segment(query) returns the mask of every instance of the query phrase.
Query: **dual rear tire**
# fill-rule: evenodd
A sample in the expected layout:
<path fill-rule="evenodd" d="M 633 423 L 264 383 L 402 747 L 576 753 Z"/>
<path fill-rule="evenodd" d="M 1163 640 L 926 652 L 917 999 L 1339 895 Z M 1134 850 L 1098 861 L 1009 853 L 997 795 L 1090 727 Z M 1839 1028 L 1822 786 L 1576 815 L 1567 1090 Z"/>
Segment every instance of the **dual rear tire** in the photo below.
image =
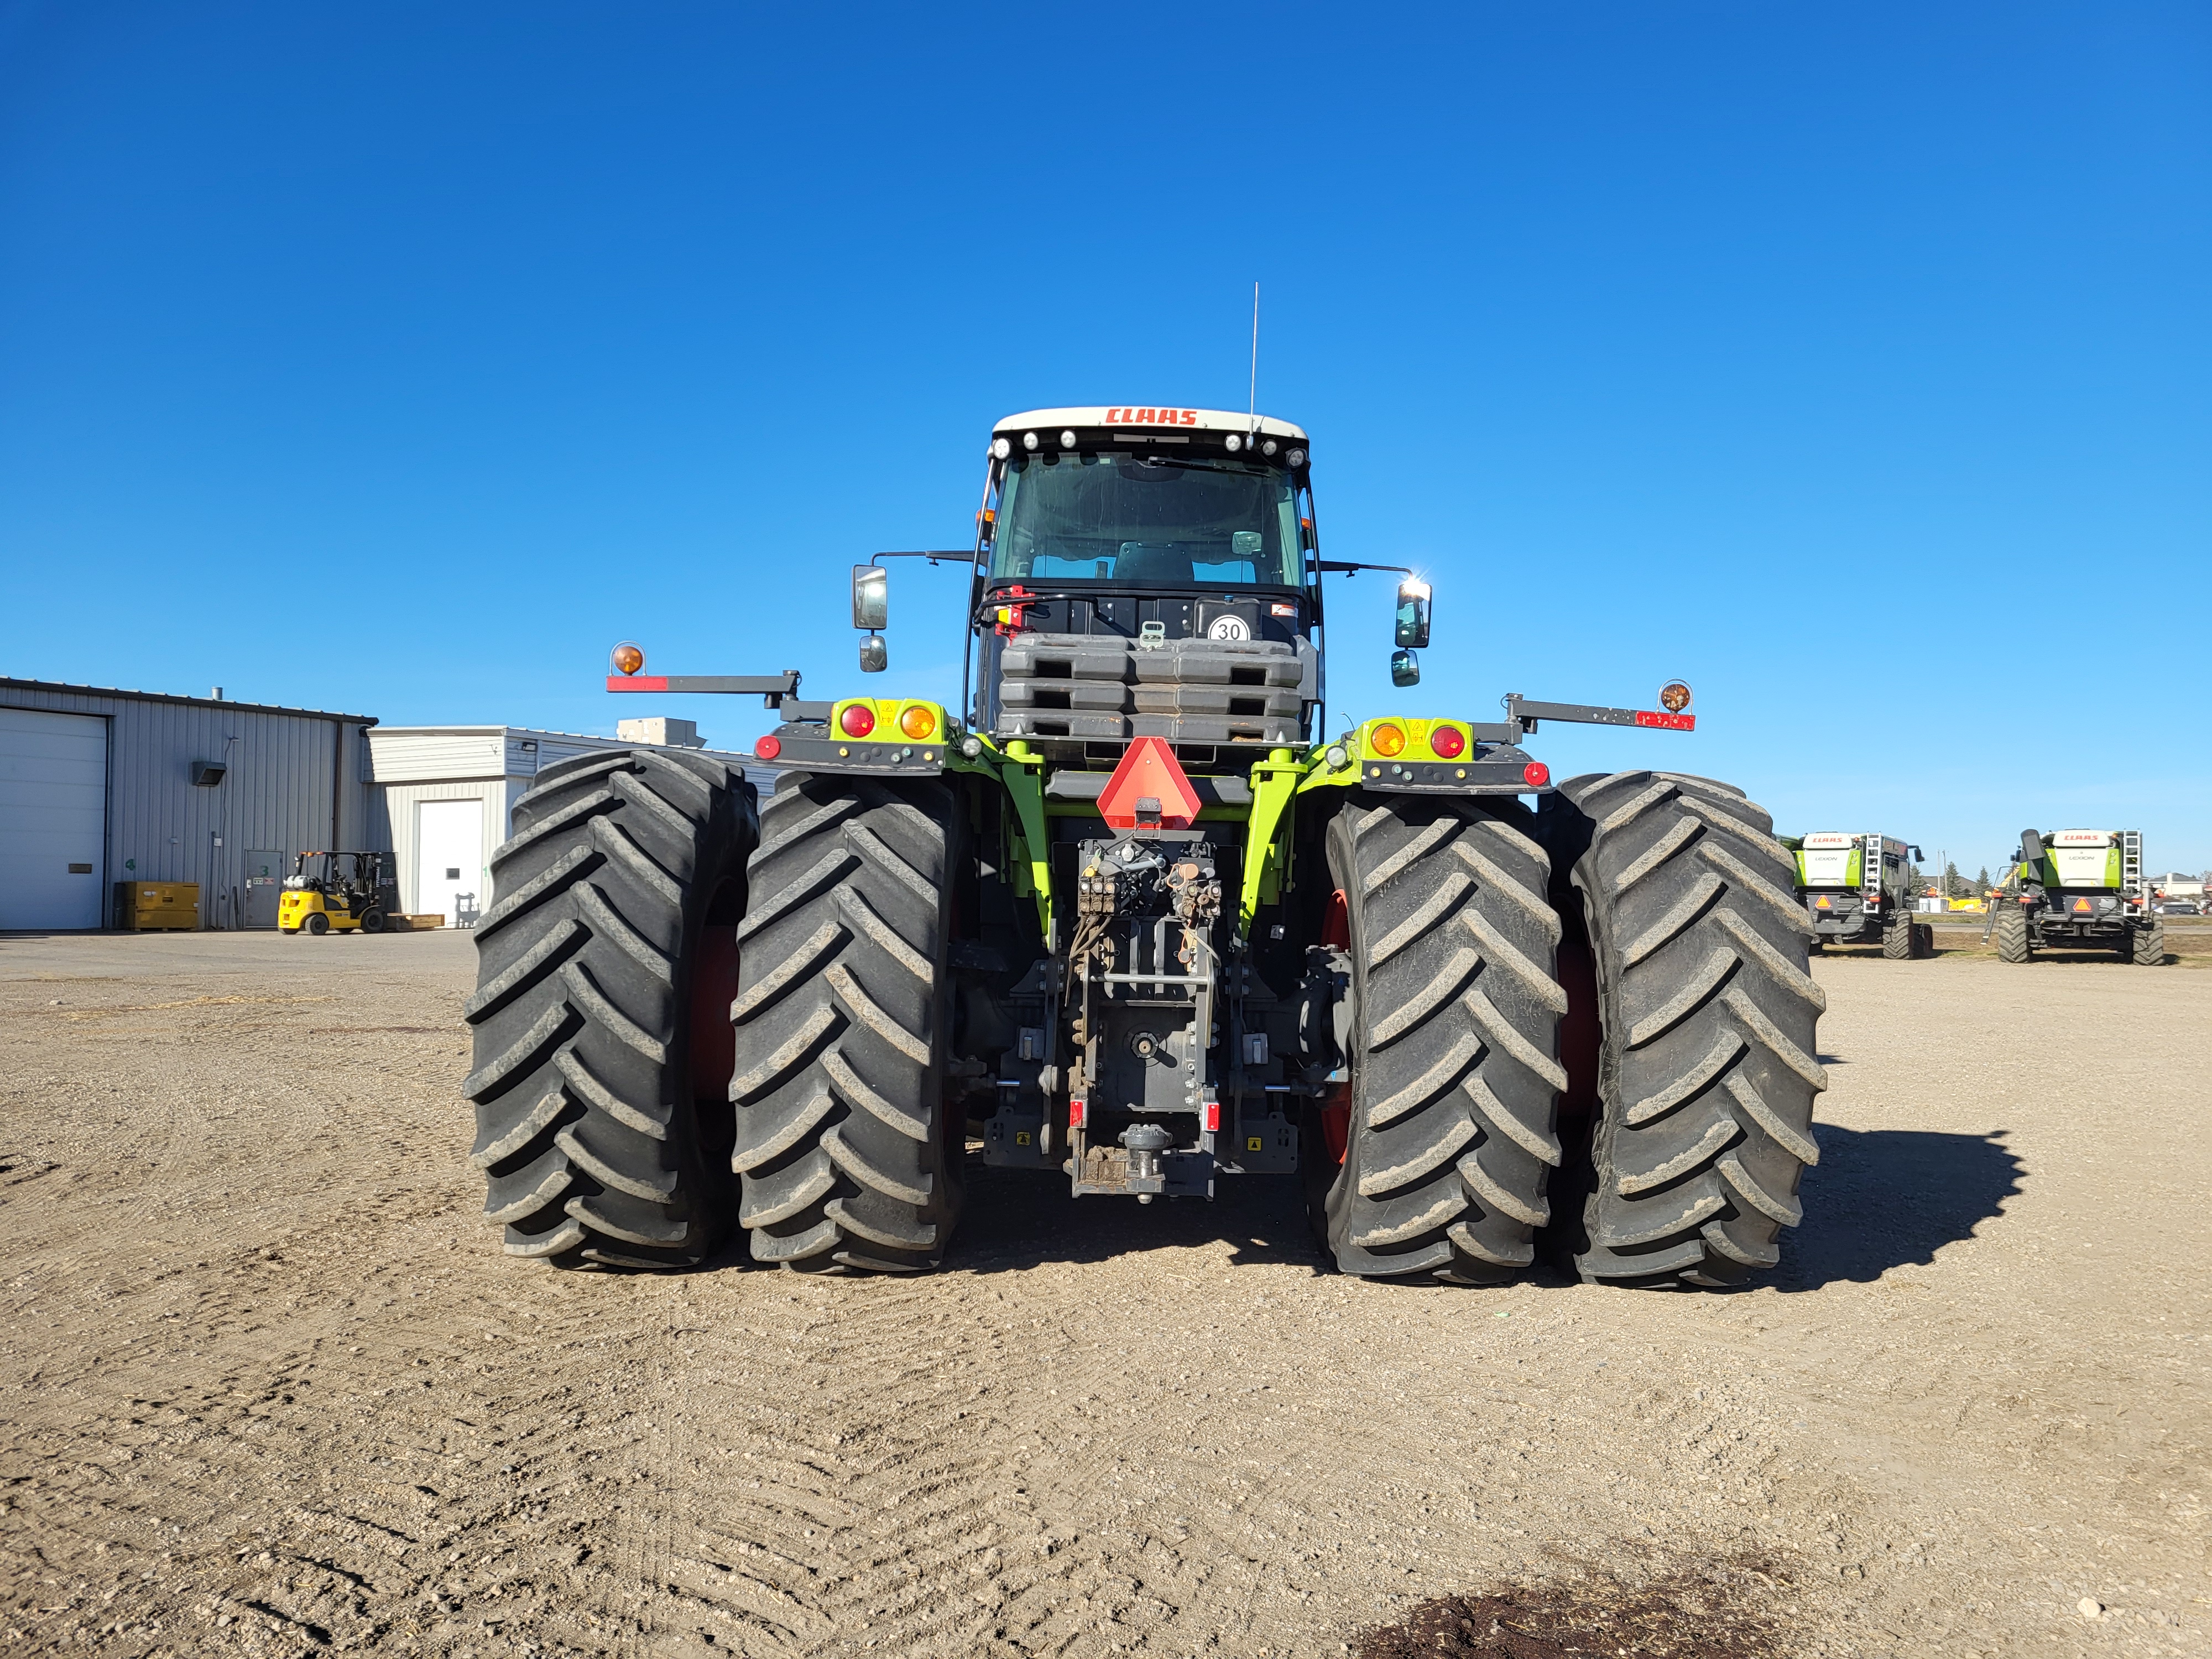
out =
<path fill-rule="evenodd" d="M 501 1228 L 507 1252 L 562 1266 L 689 1267 L 707 1259 L 725 1233 L 733 1207 L 726 1012 L 735 975 L 727 940 L 744 908 L 745 860 L 757 833 L 753 791 L 732 769 L 702 757 L 661 750 L 591 755 L 546 769 L 514 811 L 515 834 L 492 856 L 497 901 L 478 921 L 479 987 L 463 1008 L 474 1033 L 474 1067 L 463 1088 L 477 1112 L 473 1161 L 487 1177 L 486 1221 Z"/>
<path fill-rule="evenodd" d="M 1808 934 L 1793 890 L 1793 866 L 1764 811 L 1728 785 L 1640 770 L 1567 781 L 1534 815 L 1513 802 L 1392 796 L 1348 802 L 1328 835 L 1329 866 L 1349 912 L 1353 981 L 1352 1095 L 1341 1164 L 1322 1194 L 1316 1221 L 1341 1269 L 1363 1275 L 1492 1282 L 1529 1264 L 1540 1249 L 1588 1280 L 1711 1286 L 1736 1283 L 1778 1261 L 1779 1230 L 1799 1221 L 1798 1182 L 1819 1152 L 1810 1129 L 1814 1098 L 1826 1085 L 1814 1031 L 1826 997 L 1807 971 Z"/>
<path fill-rule="evenodd" d="M 507 1253 L 567 1267 L 684 1267 L 703 1261 L 738 1224 L 756 1260 L 812 1271 L 909 1271 L 937 1265 L 957 1215 L 964 1115 L 945 1108 L 949 897 L 964 831 L 946 786 L 789 776 L 763 811 L 741 775 L 703 757 L 659 750 L 601 753 L 547 769 L 515 810 L 515 835 L 493 855 L 497 902 L 477 925 L 480 983 L 463 1011 L 475 1034 L 475 1064 L 464 1089 L 477 1108 L 476 1163 L 487 1176 L 486 1219 L 502 1229 Z"/>

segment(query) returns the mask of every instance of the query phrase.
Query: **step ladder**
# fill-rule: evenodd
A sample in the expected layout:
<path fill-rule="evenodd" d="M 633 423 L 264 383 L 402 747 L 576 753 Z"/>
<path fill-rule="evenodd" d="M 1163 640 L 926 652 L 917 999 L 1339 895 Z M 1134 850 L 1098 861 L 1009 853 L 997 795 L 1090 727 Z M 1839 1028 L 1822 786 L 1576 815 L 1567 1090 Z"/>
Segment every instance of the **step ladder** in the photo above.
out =
<path fill-rule="evenodd" d="M 2139 909 L 2147 905 L 2149 896 L 2142 870 L 2142 837 L 2140 830 L 2121 830 L 2120 836 L 2122 890 L 2128 908 Z"/>

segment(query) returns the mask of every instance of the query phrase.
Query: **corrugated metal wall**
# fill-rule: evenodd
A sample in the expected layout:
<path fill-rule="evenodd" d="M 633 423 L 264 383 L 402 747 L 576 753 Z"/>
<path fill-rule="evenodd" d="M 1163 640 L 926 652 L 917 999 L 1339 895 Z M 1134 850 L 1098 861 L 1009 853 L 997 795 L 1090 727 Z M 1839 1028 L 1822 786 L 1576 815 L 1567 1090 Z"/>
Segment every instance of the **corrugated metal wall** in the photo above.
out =
<path fill-rule="evenodd" d="M 372 731 L 368 737 L 375 780 L 392 783 L 498 777 L 510 771 L 503 727 L 473 732 L 401 728 Z"/>
<path fill-rule="evenodd" d="M 102 716 L 109 721 L 108 882 L 103 920 L 112 921 L 112 883 L 133 879 L 200 883 L 203 926 L 237 926 L 243 883 L 242 854 L 248 849 L 301 850 L 356 847 L 371 829 L 357 752 L 366 728 L 356 720 L 224 703 L 156 701 L 100 690 L 0 684 L 0 705 Z M 222 761 L 229 769 L 221 785 L 195 787 L 190 779 L 194 761 Z"/>
<path fill-rule="evenodd" d="M 392 848 L 403 906 L 415 903 L 419 871 L 419 804 L 426 800 L 484 799 L 483 863 L 488 873 L 493 851 L 511 834 L 512 811 L 533 782 L 535 770 L 579 756 L 632 746 L 619 740 L 517 728 L 495 728 L 483 732 L 397 728 L 369 733 L 378 783 L 370 794 L 378 846 Z M 738 763 L 764 798 L 774 790 L 776 769 L 746 763 L 751 757 L 722 751 L 707 751 L 718 759 Z M 482 906 L 487 910 L 496 899 L 496 885 L 486 873 Z M 470 777 L 455 775 L 471 763 L 483 769 Z M 493 775 L 490 768 L 503 763 L 508 769 L 504 775 Z"/>
<path fill-rule="evenodd" d="M 241 924 L 246 852 L 362 848 L 394 851 L 404 903 L 415 891 L 415 804 L 425 799 L 484 799 L 484 861 L 507 835 L 513 810 L 539 768 L 601 749 L 629 746 L 619 740 L 509 727 L 380 732 L 362 717 L 18 681 L 0 685 L 0 706 L 99 716 L 108 720 L 107 866 L 102 921 L 112 923 L 113 884 L 131 879 L 200 884 L 203 925 L 226 928 Z M 195 761 L 222 762 L 228 769 L 222 784 L 204 787 L 190 781 Z M 773 788 L 774 768 L 744 767 L 764 795 Z M 750 757 L 707 751 L 740 763 Z"/>
<path fill-rule="evenodd" d="M 372 732 L 369 737 L 373 781 L 388 785 L 449 780 L 471 780 L 504 776 L 526 778 L 558 762 L 611 749 L 633 746 L 621 739 L 508 727 L 464 728 L 396 727 Z"/>

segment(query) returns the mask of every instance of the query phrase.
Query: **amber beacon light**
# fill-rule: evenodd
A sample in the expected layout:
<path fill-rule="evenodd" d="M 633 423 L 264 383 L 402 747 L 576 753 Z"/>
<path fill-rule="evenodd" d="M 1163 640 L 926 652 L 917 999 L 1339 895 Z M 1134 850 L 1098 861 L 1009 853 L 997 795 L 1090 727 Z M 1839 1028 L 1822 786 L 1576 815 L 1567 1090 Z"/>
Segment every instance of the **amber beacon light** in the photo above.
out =
<path fill-rule="evenodd" d="M 617 674 L 626 677 L 635 677 L 641 672 L 646 659 L 642 647 L 634 641 L 625 641 L 614 647 L 610 656 L 611 665 Z"/>

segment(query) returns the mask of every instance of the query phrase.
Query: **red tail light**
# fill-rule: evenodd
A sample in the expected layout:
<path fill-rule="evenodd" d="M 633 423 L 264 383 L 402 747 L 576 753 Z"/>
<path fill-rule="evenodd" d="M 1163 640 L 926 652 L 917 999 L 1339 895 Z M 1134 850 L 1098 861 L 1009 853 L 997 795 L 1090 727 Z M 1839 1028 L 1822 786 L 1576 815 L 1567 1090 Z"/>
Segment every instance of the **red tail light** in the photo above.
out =
<path fill-rule="evenodd" d="M 848 738 L 861 738 L 868 737 L 875 728 L 876 720 L 872 712 L 866 704 L 855 703 L 845 708 L 840 718 L 840 728 Z"/>
<path fill-rule="evenodd" d="M 763 736 L 757 741 L 755 752 L 757 758 L 763 760 L 773 761 L 780 756 L 781 743 L 776 736 L 771 734 Z"/>
<path fill-rule="evenodd" d="M 1543 787 L 1548 784 L 1550 775 L 1547 765 L 1540 762 L 1531 762 L 1524 768 L 1523 775 L 1525 782 L 1533 787 Z"/>
<path fill-rule="evenodd" d="M 1464 735 L 1455 728 L 1440 725 L 1431 732 L 1430 745 L 1434 754 L 1444 760 L 1456 759 L 1464 752 L 1466 745 Z"/>

